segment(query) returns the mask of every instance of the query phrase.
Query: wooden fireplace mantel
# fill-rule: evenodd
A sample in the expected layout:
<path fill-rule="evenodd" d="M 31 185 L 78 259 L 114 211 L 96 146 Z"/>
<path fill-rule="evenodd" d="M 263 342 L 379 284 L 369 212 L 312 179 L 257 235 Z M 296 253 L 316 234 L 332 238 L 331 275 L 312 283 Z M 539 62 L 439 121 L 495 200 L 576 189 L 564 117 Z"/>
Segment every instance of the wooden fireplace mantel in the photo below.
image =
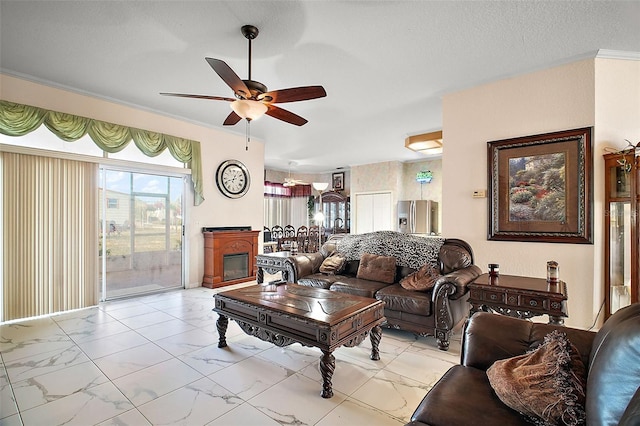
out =
<path fill-rule="evenodd" d="M 204 240 L 204 272 L 202 286 L 209 288 L 216 288 L 254 280 L 257 272 L 257 267 L 255 261 L 258 251 L 258 236 L 261 231 L 248 231 L 226 230 L 225 231 L 203 232 Z M 223 260 L 225 255 L 236 254 L 243 254 L 248 253 L 248 269 L 249 273 L 247 277 L 224 281 L 224 273 Z"/>

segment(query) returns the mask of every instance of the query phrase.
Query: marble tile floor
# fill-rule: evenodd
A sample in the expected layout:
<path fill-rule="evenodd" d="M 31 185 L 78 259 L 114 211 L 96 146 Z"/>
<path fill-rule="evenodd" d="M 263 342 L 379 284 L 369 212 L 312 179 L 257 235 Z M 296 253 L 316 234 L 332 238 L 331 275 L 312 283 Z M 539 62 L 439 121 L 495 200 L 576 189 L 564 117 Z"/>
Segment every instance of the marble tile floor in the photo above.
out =
<path fill-rule="evenodd" d="M 335 351 L 336 365 L 333 381 L 334 397 L 328 400 L 320 397 L 322 380 L 318 368 L 321 350 L 296 344 L 281 348 L 247 335 L 231 320 L 227 334 L 228 348 L 217 348 L 216 312 L 212 312 L 214 293 L 232 288 L 214 289 L 200 288 L 175 291 L 104 303 L 96 307 L 19 322 L 0 324 L 0 426 L 27 425 L 206 425 L 210 426 L 233 425 L 404 425 L 425 394 L 449 367 L 460 362 L 460 331 L 456 332 L 448 352 L 438 350 L 433 337 L 418 337 L 403 331 L 383 329 L 380 361 L 369 360 L 370 344 L 368 338 L 356 348 L 340 348 Z"/>

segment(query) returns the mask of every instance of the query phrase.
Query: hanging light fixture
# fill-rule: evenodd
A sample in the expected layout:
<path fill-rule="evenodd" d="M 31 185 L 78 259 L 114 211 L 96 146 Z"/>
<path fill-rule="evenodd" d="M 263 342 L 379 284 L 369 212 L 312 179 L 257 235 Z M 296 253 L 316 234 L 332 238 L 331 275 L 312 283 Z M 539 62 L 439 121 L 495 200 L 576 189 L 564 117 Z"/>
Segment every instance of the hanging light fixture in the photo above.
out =
<path fill-rule="evenodd" d="M 237 99 L 230 104 L 232 110 L 240 117 L 249 121 L 255 120 L 261 117 L 265 114 L 268 109 L 267 105 L 261 102 L 252 100 L 241 99 Z"/>
<path fill-rule="evenodd" d="M 427 133 L 410 136 L 405 139 L 405 147 L 414 151 L 429 155 L 441 154 L 443 152 L 442 131 L 437 131 L 435 132 Z"/>
<path fill-rule="evenodd" d="M 248 150 L 248 146 L 250 141 L 250 125 L 251 121 L 258 119 L 264 115 L 268 109 L 267 105 L 261 102 L 252 100 L 242 99 L 237 99 L 230 104 L 231 108 L 237 115 L 246 120 L 246 139 L 245 150 Z"/>

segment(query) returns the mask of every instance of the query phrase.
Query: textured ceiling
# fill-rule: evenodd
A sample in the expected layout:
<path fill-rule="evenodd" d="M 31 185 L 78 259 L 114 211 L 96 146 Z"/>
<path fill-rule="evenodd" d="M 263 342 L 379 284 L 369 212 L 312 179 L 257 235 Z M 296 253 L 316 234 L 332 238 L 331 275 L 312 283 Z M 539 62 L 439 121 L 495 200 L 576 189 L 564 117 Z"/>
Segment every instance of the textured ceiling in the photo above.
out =
<path fill-rule="evenodd" d="M 159 97 L 160 91 L 232 96 L 232 92 L 205 62 L 206 55 L 226 61 L 241 78 L 247 78 L 247 42 L 239 31 L 242 24 L 255 24 L 261 33 L 253 43 L 252 77 L 272 89 L 321 84 L 329 94 L 326 98 L 283 105 L 287 109 L 310 120 L 300 128 L 266 116 L 251 125 L 252 138 L 265 141 L 265 166 L 286 170 L 293 159 L 299 172 L 319 172 L 347 166 L 393 160 L 404 161 L 425 158 L 404 148 L 406 135 L 441 129 L 441 95 L 490 81 L 596 55 L 599 49 L 640 52 L 640 2 L 443 1 L 65 1 L 0 1 L 0 71 L 5 73 L 135 106 L 212 127 L 220 127 L 230 110 L 227 102 Z M 224 129 L 244 136 L 244 122 Z"/>

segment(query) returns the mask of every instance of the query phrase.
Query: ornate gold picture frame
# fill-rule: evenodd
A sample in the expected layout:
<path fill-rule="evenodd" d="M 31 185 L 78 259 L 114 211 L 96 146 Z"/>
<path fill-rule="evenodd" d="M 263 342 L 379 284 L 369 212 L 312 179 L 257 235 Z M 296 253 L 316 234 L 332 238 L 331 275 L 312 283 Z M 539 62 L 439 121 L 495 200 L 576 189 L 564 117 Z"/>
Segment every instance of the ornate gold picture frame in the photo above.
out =
<path fill-rule="evenodd" d="M 593 244 L 592 201 L 593 186 L 592 177 L 592 128 L 581 128 L 544 134 L 488 142 L 488 182 L 489 188 L 488 217 L 488 240 L 494 240 Z"/>

